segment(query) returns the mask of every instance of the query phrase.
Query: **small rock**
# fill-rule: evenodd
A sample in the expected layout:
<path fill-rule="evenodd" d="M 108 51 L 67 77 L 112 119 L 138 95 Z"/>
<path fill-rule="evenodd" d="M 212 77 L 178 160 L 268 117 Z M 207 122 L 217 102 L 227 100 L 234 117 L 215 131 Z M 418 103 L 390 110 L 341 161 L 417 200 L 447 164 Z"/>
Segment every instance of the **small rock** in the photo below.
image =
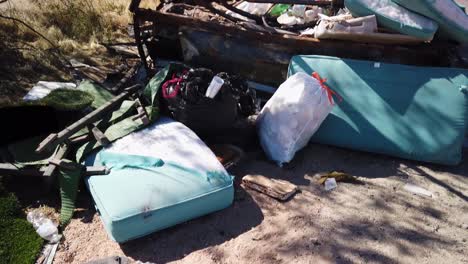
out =
<path fill-rule="evenodd" d="M 466 229 L 468 229 L 468 224 L 463 224 L 462 223 L 461 228 Z"/>

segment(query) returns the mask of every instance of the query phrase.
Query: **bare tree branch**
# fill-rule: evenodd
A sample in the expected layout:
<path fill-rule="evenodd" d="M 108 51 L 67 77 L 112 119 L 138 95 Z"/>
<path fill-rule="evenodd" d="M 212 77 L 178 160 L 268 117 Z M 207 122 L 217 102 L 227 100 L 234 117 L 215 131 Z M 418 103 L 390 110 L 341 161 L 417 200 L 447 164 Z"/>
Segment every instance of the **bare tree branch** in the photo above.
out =
<path fill-rule="evenodd" d="M 49 43 L 54 49 L 58 49 L 58 47 L 51 41 L 42 34 L 36 30 L 34 28 L 23 21 L 19 19 L 13 17 L 5 16 L 1 14 L 0 13 L 0 18 L 1 18 L 14 21 L 15 22 L 19 23 L 26 27 L 33 32 L 38 35 Z M 0 0 L 0 1 L 8 1 L 6 0 Z"/>

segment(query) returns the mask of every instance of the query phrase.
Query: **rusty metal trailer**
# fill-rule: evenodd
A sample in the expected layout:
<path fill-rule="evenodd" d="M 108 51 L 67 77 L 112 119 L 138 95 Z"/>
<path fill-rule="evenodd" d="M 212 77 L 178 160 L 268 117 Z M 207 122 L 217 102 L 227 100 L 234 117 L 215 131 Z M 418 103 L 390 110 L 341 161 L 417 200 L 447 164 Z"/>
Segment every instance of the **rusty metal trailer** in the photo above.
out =
<path fill-rule="evenodd" d="M 140 8 L 140 0 L 133 0 L 129 8 L 134 16 L 134 34 L 140 55 L 147 68 L 152 68 L 145 58 L 150 58 L 153 63 L 159 59 L 183 61 L 191 65 L 207 67 L 217 71 L 224 71 L 238 73 L 250 80 L 272 85 L 278 85 L 285 79 L 288 65 L 291 57 L 298 54 L 328 55 L 336 57 L 425 66 L 456 67 L 468 68 L 467 58 L 462 56 L 463 48 L 454 43 L 450 43 L 442 41 L 434 41 L 430 43 L 408 43 L 404 44 L 388 43 L 374 43 L 354 42 L 338 40 L 321 40 L 272 29 L 259 22 L 257 17 L 254 23 L 247 26 L 235 23 L 226 18 L 226 24 L 213 18 L 218 17 L 224 18 L 225 14 L 221 12 L 219 6 L 227 10 L 236 10 L 235 6 L 231 6 L 225 1 L 170 1 L 180 8 L 178 12 L 170 12 L 161 4 L 154 9 Z M 198 17 L 192 14 L 200 9 L 213 14 Z M 302 1 L 308 3 L 319 2 L 323 5 L 325 1 Z M 253 2 L 289 2 L 287 1 L 262 1 Z M 339 8 L 340 3 L 332 1 L 335 5 Z M 189 10 L 192 15 L 187 15 L 185 10 Z"/>

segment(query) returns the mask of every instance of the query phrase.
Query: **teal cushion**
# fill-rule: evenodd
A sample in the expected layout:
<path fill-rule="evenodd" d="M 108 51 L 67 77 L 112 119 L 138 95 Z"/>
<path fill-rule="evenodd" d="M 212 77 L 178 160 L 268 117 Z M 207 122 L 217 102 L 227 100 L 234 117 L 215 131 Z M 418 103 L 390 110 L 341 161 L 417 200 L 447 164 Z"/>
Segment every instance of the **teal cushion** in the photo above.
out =
<path fill-rule="evenodd" d="M 233 202 L 233 185 L 231 176 L 222 172 L 202 172 L 180 166 L 171 162 L 165 162 L 161 159 L 143 156 L 119 154 L 113 153 L 103 150 L 96 155 L 88 158 L 87 163 L 97 166 L 105 166 L 111 169 L 110 174 L 102 176 L 92 176 L 87 179 L 87 184 L 96 204 L 105 228 L 110 236 L 117 242 L 124 242 L 177 224 L 227 207 Z"/>
<path fill-rule="evenodd" d="M 426 41 L 432 40 L 434 35 L 438 28 L 438 25 L 434 21 L 398 5 L 390 0 L 345 0 L 345 5 L 354 16 L 362 16 L 375 15 L 380 26 L 386 27 L 400 33 L 416 37 Z"/>
<path fill-rule="evenodd" d="M 404 0 L 393 0 L 393 1 L 406 8 L 430 18 L 438 23 L 442 34 L 461 43 L 468 43 L 468 16 L 462 8 L 455 2 L 451 0 L 410 0 L 412 1 Z"/>
<path fill-rule="evenodd" d="M 409 159 L 452 165 L 457 164 L 461 161 L 461 155 L 467 119 L 467 99 L 465 95 L 468 84 L 468 69 L 421 67 L 337 58 L 332 56 L 294 56 L 290 63 L 288 76 L 298 72 L 318 72 L 322 77 L 327 79 L 327 85 L 343 97 L 343 101 L 337 104 L 311 140 L 316 142 L 370 152 L 386 154 Z"/>

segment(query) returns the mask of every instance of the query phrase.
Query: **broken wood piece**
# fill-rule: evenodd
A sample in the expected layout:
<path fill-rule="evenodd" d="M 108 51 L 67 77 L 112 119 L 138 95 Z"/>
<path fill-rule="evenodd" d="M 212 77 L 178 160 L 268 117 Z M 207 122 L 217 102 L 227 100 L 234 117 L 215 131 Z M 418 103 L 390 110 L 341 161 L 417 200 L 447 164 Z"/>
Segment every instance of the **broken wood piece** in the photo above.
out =
<path fill-rule="evenodd" d="M 137 99 L 139 98 L 135 99 L 135 104 L 137 108 L 138 115 L 136 117 L 140 118 L 142 121 L 144 125 L 148 125 L 150 122 L 148 115 L 140 100 L 141 99 Z"/>
<path fill-rule="evenodd" d="M 110 173 L 110 169 L 104 166 L 89 166 L 85 167 L 85 176 L 98 175 L 106 175 Z"/>
<path fill-rule="evenodd" d="M 53 133 L 48 136 L 41 142 L 36 150 L 36 152 L 41 152 L 47 148 L 49 148 L 51 142 L 52 142 L 57 139 L 58 135 L 54 133 Z"/>
<path fill-rule="evenodd" d="M 0 175 L 5 176 L 35 176 L 33 177 L 39 176 L 43 176 L 43 172 L 45 172 L 39 169 L 33 168 L 20 168 L 11 163 L 0 163 Z"/>
<path fill-rule="evenodd" d="M 63 168 L 69 170 L 73 170 L 79 168 L 79 164 L 76 163 L 72 161 L 66 160 L 52 159 L 48 162 L 51 164 L 55 165 L 55 166 Z"/>
<path fill-rule="evenodd" d="M 60 160 L 64 158 L 68 154 L 69 148 L 67 144 L 64 144 L 60 146 L 60 147 L 52 158 L 53 159 Z M 53 175 L 57 166 L 58 165 L 53 164 L 49 162 L 49 165 L 47 166 L 43 175 L 47 177 L 49 177 Z"/>
<path fill-rule="evenodd" d="M 120 91 L 125 84 L 137 73 L 139 66 L 140 68 L 140 63 L 138 62 L 129 70 L 127 72 L 121 80 L 113 87 L 111 89 L 112 92 L 116 93 L 120 92 Z"/>
<path fill-rule="evenodd" d="M 89 134 L 85 134 L 83 135 L 71 138 L 70 137 L 68 142 L 72 144 L 79 144 L 89 140 L 90 139 L 90 135 Z"/>
<path fill-rule="evenodd" d="M 243 185 L 252 189 L 263 193 L 271 197 L 284 201 L 290 198 L 294 194 L 298 191 L 298 187 L 290 182 L 283 180 L 275 179 L 271 179 L 261 175 L 247 175 L 242 178 L 242 183 Z"/>
<path fill-rule="evenodd" d="M 41 152 L 47 148 L 53 148 L 59 144 L 67 140 L 71 136 L 77 132 L 84 127 L 97 121 L 103 116 L 112 110 L 120 106 L 123 101 L 132 94 L 138 90 L 143 86 L 139 84 L 136 84 L 125 89 L 122 93 L 100 107 L 87 115 L 61 131 L 57 134 L 53 134 L 48 137 L 43 141 L 41 142 L 39 146 L 36 150 L 36 152 Z"/>
<path fill-rule="evenodd" d="M 102 146 L 106 146 L 110 144 L 110 141 L 101 130 L 97 127 L 93 125 L 91 126 L 91 131 L 94 137 L 98 143 Z"/>

